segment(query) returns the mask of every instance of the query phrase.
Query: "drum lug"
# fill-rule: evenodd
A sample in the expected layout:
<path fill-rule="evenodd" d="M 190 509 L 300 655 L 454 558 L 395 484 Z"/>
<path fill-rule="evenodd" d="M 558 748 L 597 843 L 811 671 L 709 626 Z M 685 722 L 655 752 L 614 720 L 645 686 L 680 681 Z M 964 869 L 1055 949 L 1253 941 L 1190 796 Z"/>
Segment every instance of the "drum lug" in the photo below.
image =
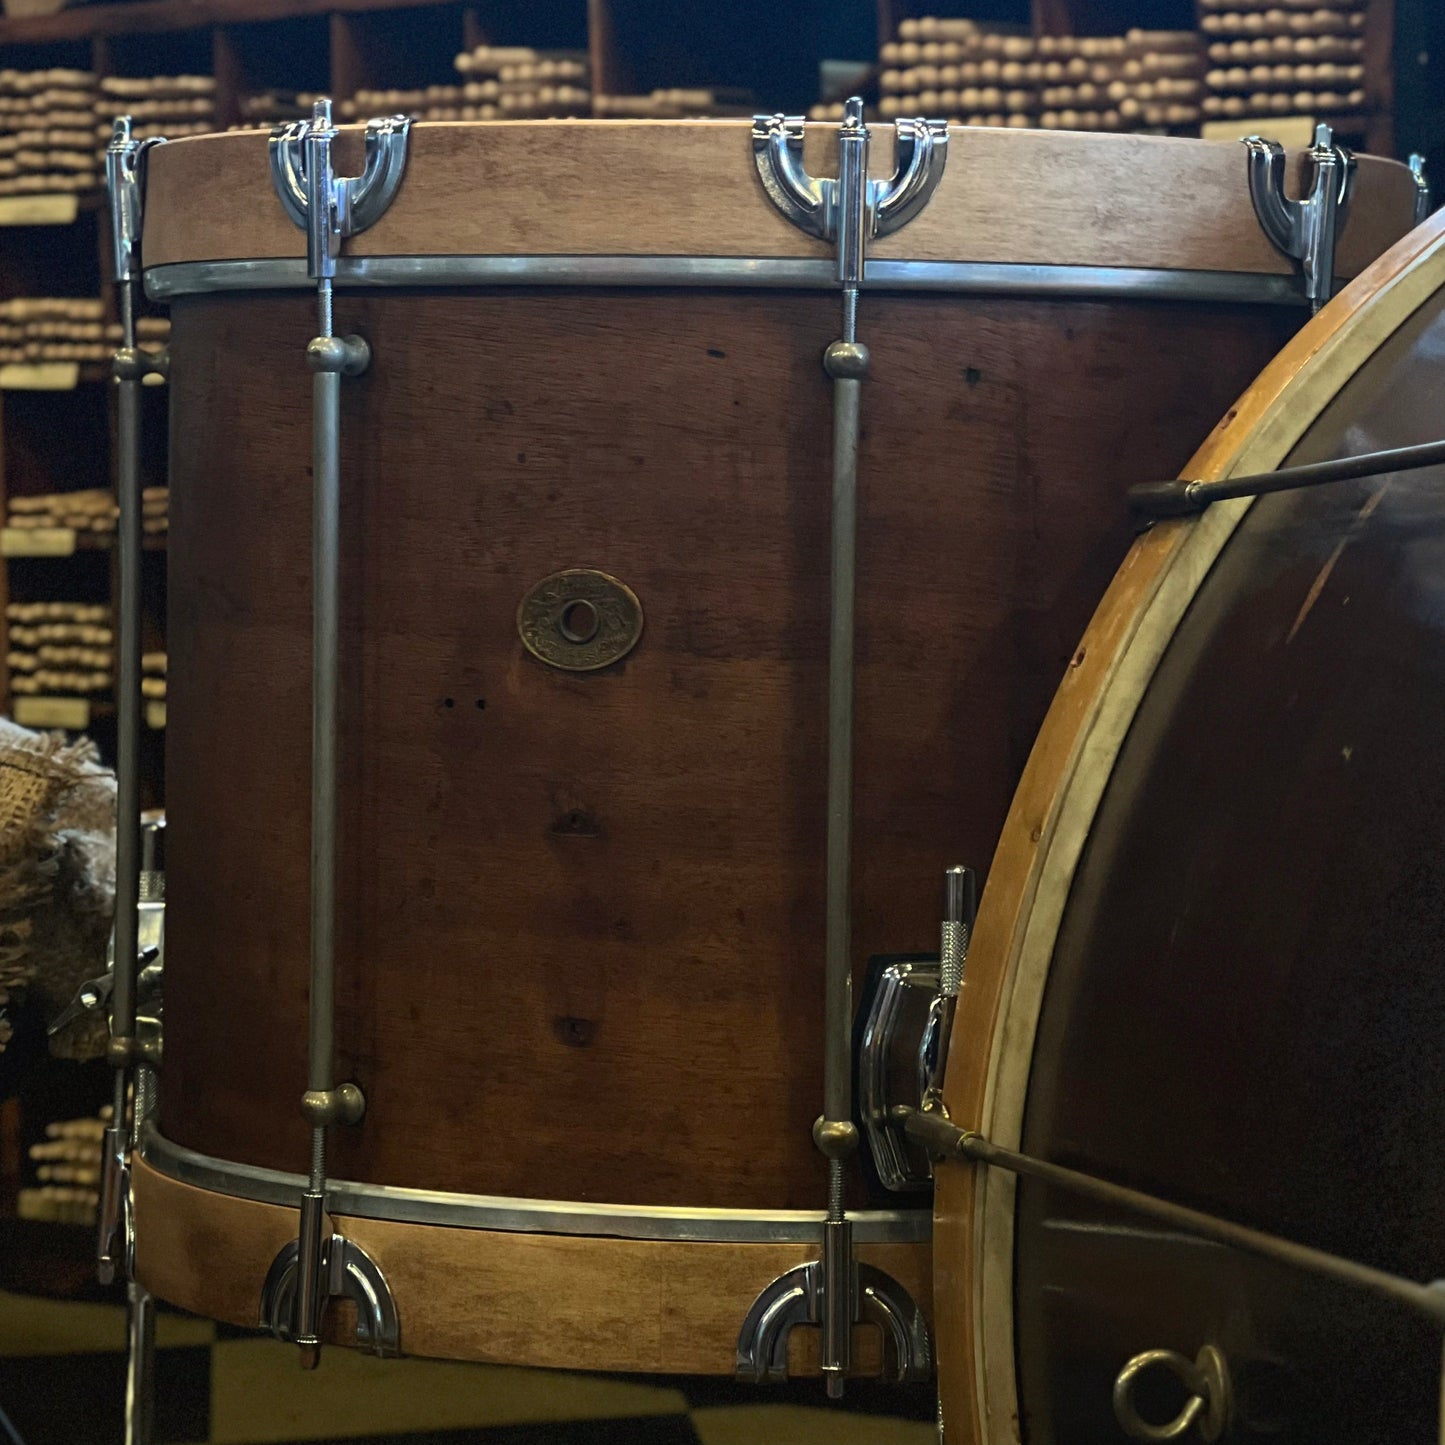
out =
<path fill-rule="evenodd" d="M 886 964 L 876 976 L 859 1035 L 857 1068 L 860 1123 L 880 1185 L 897 1193 L 928 1189 L 933 1174 L 927 1155 L 905 1137 L 901 1121 L 912 1110 L 942 1110 L 943 1076 L 976 906 L 976 876 L 973 869 L 954 866 L 946 871 L 944 917 L 941 925 L 939 961 L 894 960 Z M 928 1008 L 920 1020 L 925 995 Z"/>
<path fill-rule="evenodd" d="M 828 241 L 841 241 L 852 225 L 847 162 L 840 160 L 839 179 L 815 179 L 803 167 L 804 117 L 779 114 L 754 116 L 752 136 L 755 164 L 767 195 L 790 222 L 807 233 Z M 941 179 L 947 159 L 948 131 L 946 121 L 907 117 L 896 122 L 896 161 L 894 174 L 886 181 L 868 180 L 862 188 L 862 212 L 857 243 L 840 247 L 840 267 L 854 263 L 861 273 L 861 241 L 890 234 L 914 219 L 927 203 Z M 842 128 L 842 142 L 857 141 L 865 164 L 869 129 L 863 124 L 861 99 L 849 99 Z"/>
<path fill-rule="evenodd" d="M 1306 153 L 1314 168 L 1309 196 L 1290 200 L 1284 193 L 1286 161 L 1283 146 L 1259 136 L 1246 137 L 1248 183 L 1254 210 L 1265 235 L 1276 248 L 1299 264 L 1306 297 L 1316 312 L 1329 300 L 1334 290 L 1336 241 L 1346 221 L 1356 167 L 1352 152 L 1333 144 L 1331 127 L 1323 123 L 1316 127 L 1314 143 Z"/>
<path fill-rule="evenodd" d="M 1415 225 L 1421 224 L 1432 213 L 1432 196 L 1431 187 L 1426 174 L 1426 156 L 1417 152 L 1410 155 L 1408 163 L 1416 188 L 1414 217 Z"/>
<path fill-rule="evenodd" d="M 356 1339 L 359 1346 L 381 1357 L 392 1357 L 400 1355 L 399 1317 L 392 1293 L 380 1267 L 358 1244 L 333 1231 L 326 1239 L 321 1250 L 321 1292 L 325 1299 L 348 1297 L 356 1306 Z M 294 1239 L 282 1247 L 271 1265 L 262 1289 L 259 1316 L 260 1327 L 283 1341 L 293 1342 L 293 1319 L 300 1246 Z"/>
<path fill-rule="evenodd" d="M 307 232 L 309 273 L 315 276 L 333 274 L 340 240 L 370 227 L 389 208 L 404 175 L 411 117 L 398 115 L 369 119 L 366 125 L 364 167 L 359 177 L 337 177 L 330 171 L 330 143 L 336 133 L 331 124 L 331 101 L 317 102 L 313 120 L 294 121 L 273 131 L 268 147 L 273 186 L 290 220 Z M 317 182 L 324 201 L 314 219 L 308 205 L 308 165 L 319 158 L 321 173 Z M 332 270 L 322 269 L 328 261 Z"/>
<path fill-rule="evenodd" d="M 820 1261 L 800 1264 L 777 1278 L 761 1292 L 749 1310 L 738 1337 L 736 1377 L 751 1384 L 782 1383 L 788 1379 L 788 1337 L 797 1325 L 821 1326 L 825 1317 L 825 1271 Z M 884 1271 L 863 1262 L 851 1266 L 852 1323 L 867 1323 L 879 1329 L 884 1343 L 884 1377 L 895 1383 L 917 1382 L 932 1378 L 932 1352 L 928 1331 L 920 1310 L 906 1289 Z"/>

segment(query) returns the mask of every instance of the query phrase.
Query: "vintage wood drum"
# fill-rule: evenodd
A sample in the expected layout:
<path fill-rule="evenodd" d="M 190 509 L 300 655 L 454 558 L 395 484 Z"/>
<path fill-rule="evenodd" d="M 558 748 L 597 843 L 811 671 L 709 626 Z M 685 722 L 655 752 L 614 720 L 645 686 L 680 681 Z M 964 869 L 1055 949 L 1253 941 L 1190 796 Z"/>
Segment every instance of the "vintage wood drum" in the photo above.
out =
<path fill-rule="evenodd" d="M 998 845 L 969 955 L 945 1083 L 950 1118 L 993 1142 L 1420 1285 L 1445 1278 L 1441 1137 L 1445 1132 L 1445 753 L 1445 465 L 1214 503 L 1198 518 L 1160 523 L 1134 546 L 1088 629 L 1039 736 Z M 1441 1428 L 1441 1294 L 1363 1288 L 1330 1272 L 1230 1248 L 1050 1183 L 959 1162 L 939 1167 L 935 1253 L 943 1408 L 949 1444 L 1092 1439 L 1155 1439 L 1199 1399 L 1209 1407 L 1177 1438 L 1325 1442 L 1435 1441 Z M 1435 216 L 1369 269 L 1286 348 L 1205 443 L 1184 475 L 1214 480 L 1440 440 L 1445 364 L 1445 217 Z M 1206 1350 L 1211 1374 L 1190 1375 Z"/>
<path fill-rule="evenodd" d="M 324 1312 L 325 1338 L 431 1356 L 622 1371 L 928 1375 L 932 1304 L 929 1189 L 893 1188 L 853 1123 L 850 984 L 872 988 L 885 961 L 937 954 L 944 869 L 988 866 L 1028 752 L 1086 623 L 1131 544 L 1127 485 L 1172 474 L 1309 314 L 1306 292 L 1360 272 L 1413 225 L 1416 186 L 1406 167 L 1321 149 L 1310 159 L 1181 140 L 877 125 L 788 122 L 385 124 L 332 134 L 322 115 L 274 140 L 244 132 L 163 143 L 148 154 L 142 245 L 148 294 L 171 308 L 168 821 L 164 1067 L 133 1178 L 137 1278 L 163 1300 L 224 1320 L 305 1335 L 302 1301 L 349 1294 L 358 1309 Z M 1275 219 L 1294 214 L 1329 244 L 1295 255 Z M 1204 901 L 1221 927 L 1238 910 L 1223 884 Z"/>

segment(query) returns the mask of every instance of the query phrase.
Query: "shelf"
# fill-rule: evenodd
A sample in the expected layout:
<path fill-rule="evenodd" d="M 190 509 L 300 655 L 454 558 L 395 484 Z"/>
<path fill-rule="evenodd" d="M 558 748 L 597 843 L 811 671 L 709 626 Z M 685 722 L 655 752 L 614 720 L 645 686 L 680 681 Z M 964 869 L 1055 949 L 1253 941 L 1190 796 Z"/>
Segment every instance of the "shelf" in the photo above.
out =
<path fill-rule="evenodd" d="M 100 35 L 152 33 L 305 17 L 434 6 L 439 0 L 133 0 L 129 3 L 95 4 L 62 11 L 53 15 L 0 19 L 0 44 L 35 43 L 85 39 Z"/>

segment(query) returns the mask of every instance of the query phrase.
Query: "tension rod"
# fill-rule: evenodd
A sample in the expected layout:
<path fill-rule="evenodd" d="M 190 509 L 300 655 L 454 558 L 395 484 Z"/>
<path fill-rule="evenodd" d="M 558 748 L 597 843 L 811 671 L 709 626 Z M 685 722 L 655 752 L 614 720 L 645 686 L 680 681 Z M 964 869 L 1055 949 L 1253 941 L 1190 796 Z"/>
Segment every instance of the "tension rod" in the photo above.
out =
<path fill-rule="evenodd" d="M 1445 464 L 1445 440 L 1361 454 L 1356 456 L 1277 469 L 1273 471 L 1211 482 L 1183 479 L 1132 485 L 1127 494 L 1128 507 L 1138 516 L 1147 521 L 1200 514 L 1214 501 L 1265 494 Z"/>
<path fill-rule="evenodd" d="M 968 1160 L 1040 1180 L 1064 1190 L 1141 1215 L 1180 1231 L 1374 1294 L 1407 1307 L 1445 1330 L 1445 1284 L 1422 1284 L 1345 1258 L 1273 1235 L 997 1145 L 975 1132 L 957 1127 L 940 1114 L 903 1109 L 904 1132 L 937 1156 Z"/>

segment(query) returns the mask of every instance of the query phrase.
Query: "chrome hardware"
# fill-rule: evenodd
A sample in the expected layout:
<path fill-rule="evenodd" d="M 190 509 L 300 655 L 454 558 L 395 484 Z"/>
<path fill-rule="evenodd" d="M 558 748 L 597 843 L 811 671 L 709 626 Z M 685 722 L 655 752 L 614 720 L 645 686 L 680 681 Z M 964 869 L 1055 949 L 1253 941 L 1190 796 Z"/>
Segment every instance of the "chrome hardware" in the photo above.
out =
<path fill-rule="evenodd" d="M 405 171 L 411 117 L 399 115 L 371 119 L 366 122 L 364 166 L 359 177 L 337 177 L 332 167 L 331 147 L 337 133 L 332 124 L 331 100 L 315 101 L 312 119 L 292 122 L 273 131 L 268 145 L 273 186 L 290 220 L 307 233 L 308 271 L 313 279 L 334 276 L 341 240 L 369 228 L 391 206 Z"/>
<path fill-rule="evenodd" d="M 400 1323 L 395 1303 L 383 1271 L 359 1245 L 334 1232 L 321 1241 L 318 1285 L 326 1298 L 349 1298 L 356 1306 L 356 1341 L 376 1355 L 387 1357 L 400 1355 Z M 271 1266 L 261 1292 L 259 1326 L 282 1340 L 295 1341 L 292 1325 L 296 1308 L 296 1283 L 300 1248 L 295 1240 L 282 1247 Z"/>
<path fill-rule="evenodd" d="M 858 1104 L 862 1133 L 881 1186 L 893 1192 L 927 1191 L 932 1175 L 927 1152 L 907 1141 L 894 1113 L 899 1105 L 921 1108 L 923 1082 L 920 1068 L 929 1044 L 928 1030 L 937 1013 L 940 971 L 937 961 L 893 960 L 879 968 L 872 981 L 858 1047 Z"/>
<path fill-rule="evenodd" d="M 940 956 L 938 994 L 931 1008 L 919 1053 L 919 1081 L 921 1106 L 926 1110 L 942 1107 L 943 1078 L 958 996 L 961 988 L 972 929 L 977 909 L 977 885 L 974 870 L 955 865 L 945 872 L 944 913 L 940 931 Z"/>
<path fill-rule="evenodd" d="M 821 1262 L 807 1262 L 785 1272 L 762 1291 L 749 1310 L 738 1337 L 736 1377 L 748 1383 L 782 1383 L 788 1378 L 788 1335 L 796 1325 L 823 1325 L 826 1315 L 827 1271 Z M 926 1325 L 915 1301 L 897 1281 L 875 1266 L 848 1260 L 837 1264 L 851 1275 L 849 1329 L 853 1323 L 868 1323 L 880 1329 L 884 1343 L 884 1377 L 897 1384 L 927 1380 L 932 1374 L 931 1346 Z"/>
<path fill-rule="evenodd" d="M 1204 1345 L 1193 1362 L 1177 1352 L 1161 1349 L 1144 1352 L 1133 1357 L 1121 1370 L 1114 1384 L 1112 1397 L 1115 1416 L 1122 1430 L 1136 1441 L 1165 1442 L 1179 1439 L 1195 1427 L 1204 1442 L 1216 1442 L 1228 1424 L 1231 1389 L 1227 1364 L 1221 1352 L 1212 1345 Z M 1142 1418 L 1133 1400 L 1134 1384 L 1142 1373 L 1159 1367 L 1173 1373 L 1190 1395 L 1172 1422 L 1153 1426 Z"/>
<path fill-rule="evenodd" d="M 1415 198 L 1414 221 L 1417 226 L 1429 217 L 1432 210 L 1432 196 L 1430 183 L 1426 175 L 1426 157 L 1419 153 L 1412 153 L 1407 162 L 1416 187 Z"/>
<path fill-rule="evenodd" d="M 318 328 L 305 353 L 313 374 L 312 481 L 312 697 L 310 970 L 307 1087 L 300 1106 L 313 1131 L 308 1186 L 302 1195 L 289 1301 L 294 1313 L 289 1336 L 301 1347 L 303 1365 L 312 1369 L 319 1361 L 321 1320 L 326 1300 L 340 1291 L 324 1286 L 327 1250 L 340 1262 L 351 1247 L 335 1236 L 328 1246 L 322 1226 L 326 1193 L 325 1143 L 328 1126 L 360 1121 L 365 1102 L 355 1084 L 338 1085 L 334 1077 L 335 901 L 337 854 L 337 733 L 340 579 L 340 391 L 342 376 L 361 374 L 371 362 L 370 348 L 361 337 L 333 334 L 333 280 L 342 240 L 372 226 L 394 200 L 405 169 L 410 120 L 399 116 L 367 121 L 364 171 L 358 177 L 341 178 L 333 170 L 332 102 L 325 97 L 315 102 L 311 119 L 281 127 L 272 134 L 268 151 L 273 184 L 286 215 L 307 233 L 307 273 L 316 282 Z"/>
<path fill-rule="evenodd" d="M 804 125 L 799 117 L 755 116 L 752 134 L 755 167 L 768 197 L 794 225 L 835 245 L 837 282 L 842 298 L 842 337 L 825 348 L 823 367 L 833 381 L 833 428 L 827 790 L 823 1113 L 813 1126 L 814 1143 L 828 1161 L 828 1213 L 823 1228 L 820 1301 L 823 1342 L 820 1365 L 829 1398 L 840 1398 L 851 1363 L 851 1325 L 858 1313 L 858 1280 L 844 1205 L 846 1160 L 857 1149 L 858 1131 L 853 1118 L 852 1039 L 852 934 L 851 915 L 857 475 L 862 382 L 869 372 L 869 351 L 857 338 L 857 313 L 869 238 L 899 229 L 922 210 L 938 185 L 947 159 L 947 122 L 917 119 L 898 124 L 895 174 L 884 183 L 868 177 L 869 134 L 860 97 L 848 99 L 838 134 L 838 176 L 832 181 L 810 177 L 802 164 Z"/>
<path fill-rule="evenodd" d="M 907 1139 L 901 1122 L 910 1111 L 941 1109 L 944 1067 L 976 909 L 976 876 L 972 869 L 956 866 L 946 870 L 939 962 L 902 959 L 886 963 L 874 976 L 860 1034 L 857 1067 L 860 1121 L 879 1182 L 890 1191 L 905 1192 L 928 1189 L 933 1174 L 927 1152 Z"/>
<path fill-rule="evenodd" d="M 1246 137 L 1248 183 L 1254 210 L 1265 235 L 1276 248 L 1299 264 L 1307 298 L 1316 312 L 1328 301 L 1334 290 L 1336 242 L 1346 220 L 1355 172 L 1355 159 L 1348 150 L 1334 145 L 1329 125 L 1317 125 L 1314 143 L 1305 154 L 1314 168 L 1309 194 L 1298 199 L 1287 199 L 1284 189 L 1286 158 L 1282 145 L 1258 136 Z"/>
<path fill-rule="evenodd" d="M 130 282 L 140 278 L 139 253 L 143 216 L 145 159 L 149 150 L 165 142 L 161 137 L 140 141 L 133 139 L 133 119 L 127 115 L 114 118 L 111 139 L 106 150 L 106 180 L 111 212 L 112 253 L 117 284 Z"/>
<path fill-rule="evenodd" d="M 803 167 L 804 118 L 780 114 L 754 116 L 752 136 L 755 164 L 764 187 L 771 200 L 795 226 L 820 239 L 839 242 L 838 279 L 842 285 L 861 280 L 866 239 L 891 234 L 913 219 L 926 205 L 941 178 L 947 158 L 948 130 L 944 120 L 902 119 L 896 122 L 896 164 L 893 176 L 885 182 L 867 179 L 869 136 L 860 99 L 848 100 L 840 132 L 839 174 L 836 180 L 811 178 Z"/>

